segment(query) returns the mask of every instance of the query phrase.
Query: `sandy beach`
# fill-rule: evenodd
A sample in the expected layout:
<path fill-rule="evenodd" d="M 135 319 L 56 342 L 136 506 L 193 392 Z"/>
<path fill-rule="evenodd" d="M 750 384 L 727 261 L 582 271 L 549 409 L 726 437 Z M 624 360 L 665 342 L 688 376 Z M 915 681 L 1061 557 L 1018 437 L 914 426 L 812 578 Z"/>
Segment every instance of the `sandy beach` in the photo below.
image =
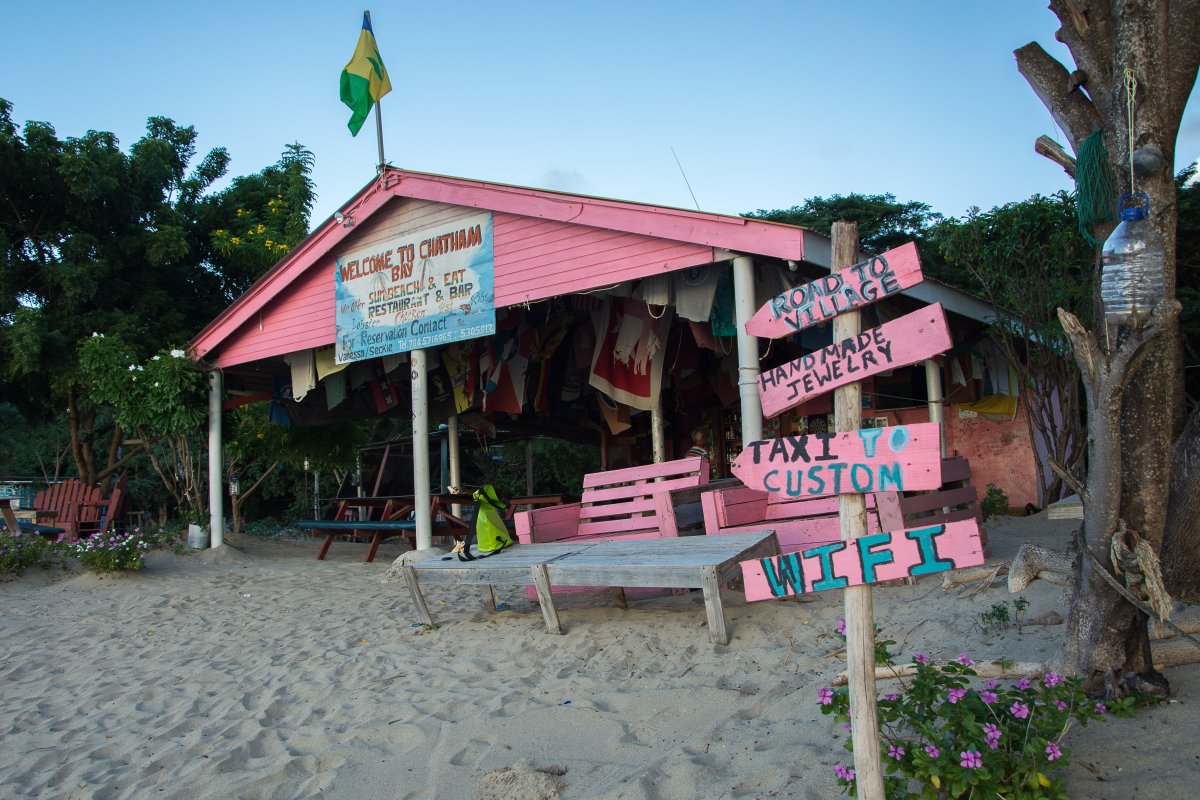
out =
<path fill-rule="evenodd" d="M 52 576 L 35 570 L 0 585 L 4 655 L 0 663 L 0 797 L 11 798 L 583 798 L 590 800 L 690 800 L 694 798 L 838 797 L 832 766 L 846 760 L 843 730 L 817 710 L 816 692 L 844 668 L 836 631 L 842 596 L 832 591 L 807 600 L 748 604 L 734 591 L 724 593 L 732 638 L 728 646 L 710 644 L 700 593 L 655 597 L 612 609 L 606 592 L 580 594 L 559 602 L 565 636 L 550 635 L 522 587 L 497 587 L 504 611 L 484 613 L 476 591 L 430 586 L 425 593 L 439 628 L 422 629 L 403 583 L 383 578 L 403 544 L 387 543 L 374 564 L 361 563 L 366 544 L 335 543 L 327 562 L 316 561 L 318 542 L 239 537 L 217 551 L 151 554 L 142 572 L 103 578 L 76 570 Z M 1171 702 L 1072 732 L 1071 797 L 1112 799 L 1190 797 L 1200 763 L 1200 666 L 1170 669 Z M 1011 597 L 1001 582 L 973 597 L 930 581 L 875 591 L 875 617 L 886 637 L 896 640 L 901 662 L 920 650 L 941 659 L 967 652 L 977 659 L 1043 660 L 1057 648 L 1064 626 L 1027 626 L 984 635 L 978 614 Z M 993 559 L 1008 558 L 1025 539 L 1061 548 L 1076 523 L 1037 516 L 988 522 Z M 1025 592 L 1028 618 L 1063 608 L 1060 587 L 1038 581 Z"/>

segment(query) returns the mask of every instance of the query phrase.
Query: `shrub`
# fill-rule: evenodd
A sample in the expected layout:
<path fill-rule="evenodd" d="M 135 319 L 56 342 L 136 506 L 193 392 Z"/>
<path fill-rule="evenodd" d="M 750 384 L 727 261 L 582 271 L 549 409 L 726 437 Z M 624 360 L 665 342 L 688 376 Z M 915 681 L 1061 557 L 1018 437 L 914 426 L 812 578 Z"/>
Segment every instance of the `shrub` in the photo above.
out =
<path fill-rule="evenodd" d="M 922 653 L 915 656 L 916 674 L 901 692 L 884 694 L 878 705 L 881 750 L 886 794 L 889 798 L 913 797 L 926 798 L 1066 798 L 1065 779 L 1059 772 L 1068 762 L 1070 752 L 1062 740 L 1074 724 L 1096 719 L 1108 709 L 1087 698 L 1078 679 L 1064 677 L 1051 672 L 1035 680 L 1025 678 L 1006 686 L 992 679 L 975 686 L 977 675 L 966 653 L 950 664 L 935 665 Z M 819 690 L 822 713 L 834 715 L 840 722 L 850 723 L 848 690 L 844 688 Z M 834 768 L 844 792 L 855 796 L 854 771 L 841 764 Z M 852 751 L 852 741 L 847 740 L 846 748 Z"/>
<path fill-rule="evenodd" d="M 45 540 L 41 535 L 8 530 L 4 524 L 0 522 L 0 574 L 20 574 L 27 568 L 34 566 L 45 568 L 61 564 L 58 545 L 54 542 Z"/>
<path fill-rule="evenodd" d="M 113 532 L 98 533 L 86 539 L 81 539 L 68 546 L 68 553 L 78 559 L 83 566 L 95 572 L 107 572 L 142 569 L 144 563 L 145 553 L 151 549 L 152 543 L 138 531 L 130 532 L 111 531 Z"/>
<path fill-rule="evenodd" d="M 1005 492 L 993 483 L 988 483 L 986 487 L 986 494 L 980 506 L 982 517 L 985 522 L 990 518 L 1007 514 L 1009 507 L 1009 501 Z"/>

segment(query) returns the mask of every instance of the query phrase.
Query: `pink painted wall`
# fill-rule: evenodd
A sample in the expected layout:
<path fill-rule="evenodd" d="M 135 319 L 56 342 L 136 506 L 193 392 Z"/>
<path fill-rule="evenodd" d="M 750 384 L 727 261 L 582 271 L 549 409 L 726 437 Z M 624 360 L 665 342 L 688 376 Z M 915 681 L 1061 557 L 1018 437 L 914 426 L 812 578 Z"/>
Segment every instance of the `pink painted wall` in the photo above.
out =
<path fill-rule="evenodd" d="M 967 419 L 960 418 L 958 409 L 948 406 L 945 411 L 945 425 L 948 455 L 964 455 L 972 467 L 972 484 L 978 489 L 978 497 L 982 501 L 988 483 L 992 483 L 1004 491 L 1008 498 L 1011 511 L 1020 511 L 1029 503 L 1038 504 L 1037 476 L 1033 450 L 1024 413 L 1018 405 L 1018 413 L 1012 421 L 993 421 L 980 416 Z M 928 421 L 928 410 L 924 407 L 875 412 L 875 416 L 886 416 L 890 422 L 909 423 Z"/>

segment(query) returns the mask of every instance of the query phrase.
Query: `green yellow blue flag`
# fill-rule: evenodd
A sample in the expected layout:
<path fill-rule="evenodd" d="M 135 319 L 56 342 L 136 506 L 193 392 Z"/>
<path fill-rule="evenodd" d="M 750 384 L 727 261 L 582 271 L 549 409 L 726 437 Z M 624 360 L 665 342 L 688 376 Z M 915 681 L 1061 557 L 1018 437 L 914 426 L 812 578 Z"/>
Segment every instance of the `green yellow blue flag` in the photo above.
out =
<path fill-rule="evenodd" d="M 340 98 L 353 111 L 348 126 L 353 136 L 357 135 L 375 102 L 391 91 L 391 84 L 375 40 L 369 17 L 364 13 L 362 30 L 353 56 L 341 73 Z"/>

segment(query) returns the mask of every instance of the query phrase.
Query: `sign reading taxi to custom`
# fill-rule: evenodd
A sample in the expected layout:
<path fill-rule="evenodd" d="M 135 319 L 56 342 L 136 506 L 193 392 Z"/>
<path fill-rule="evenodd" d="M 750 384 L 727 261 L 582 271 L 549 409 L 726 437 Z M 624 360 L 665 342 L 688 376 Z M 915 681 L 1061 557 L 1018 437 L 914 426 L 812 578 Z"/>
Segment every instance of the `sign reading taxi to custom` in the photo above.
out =
<path fill-rule="evenodd" d="M 910 425 L 864 429 L 848 432 L 793 436 L 753 442 L 742 450 L 731 465 L 732 472 L 748 487 L 796 498 L 813 498 L 843 493 L 871 493 L 938 489 L 942 485 L 939 423 L 921 423 Z"/>
<path fill-rule="evenodd" d="M 983 564 L 985 560 L 978 522 L 972 519 L 862 536 L 853 539 L 821 544 L 798 552 L 741 562 L 747 601 L 773 599 L 819 591 L 927 575 Z"/>
<path fill-rule="evenodd" d="M 943 307 L 935 304 L 849 337 L 775 368 L 763 371 L 759 377 L 759 392 L 764 415 L 771 418 L 811 398 L 878 373 L 916 363 L 944 352 L 952 345 Z"/>
<path fill-rule="evenodd" d="M 827 320 L 841 313 L 862 307 L 921 283 L 923 279 L 916 244 L 911 242 L 837 272 L 779 294 L 758 310 L 747 323 L 746 330 L 750 335 L 772 339 L 791 334 Z"/>

